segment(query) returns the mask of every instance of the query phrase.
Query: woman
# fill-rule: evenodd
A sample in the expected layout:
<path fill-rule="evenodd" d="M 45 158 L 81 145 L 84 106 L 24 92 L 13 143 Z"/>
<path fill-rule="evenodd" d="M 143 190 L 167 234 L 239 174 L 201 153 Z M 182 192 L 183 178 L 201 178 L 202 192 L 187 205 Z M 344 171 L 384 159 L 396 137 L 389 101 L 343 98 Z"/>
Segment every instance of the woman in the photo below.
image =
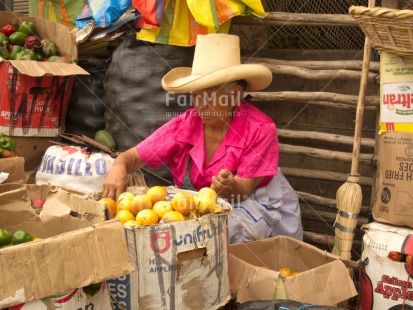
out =
<path fill-rule="evenodd" d="M 272 83 L 272 73 L 266 66 L 252 64 L 240 64 L 239 37 L 231 35 L 212 34 L 198 36 L 194 59 L 192 68 L 175 68 L 165 75 L 162 81 L 163 88 L 168 91 L 178 93 L 192 92 L 192 102 L 195 109 L 189 109 L 182 115 L 171 120 L 138 145 L 121 154 L 115 161 L 106 178 L 103 188 L 103 196 L 115 198 L 126 189 L 127 175 L 143 166 L 158 167 L 169 163 L 176 187 L 199 190 L 203 187 L 211 187 L 220 195 L 230 200 L 233 205 L 233 213 L 229 218 L 230 243 L 246 242 L 283 234 L 302 240 L 302 230 L 299 206 L 297 196 L 278 168 L 278 157 L 279 147 L 275 124 L 271 119 L 243 98 L 244 91 L 256 91 L 264 89 Z"/>

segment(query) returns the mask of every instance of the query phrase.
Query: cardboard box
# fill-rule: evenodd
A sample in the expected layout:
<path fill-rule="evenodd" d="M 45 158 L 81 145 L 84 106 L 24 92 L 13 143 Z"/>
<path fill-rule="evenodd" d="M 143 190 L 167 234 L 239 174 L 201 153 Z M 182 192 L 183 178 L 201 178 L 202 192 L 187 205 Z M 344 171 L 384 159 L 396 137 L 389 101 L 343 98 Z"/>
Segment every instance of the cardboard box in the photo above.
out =
<path fill-rule="evenodd" d="M 64 123 L 75 75 L 89 73 L 75 64 L 49 62 L 4 60 L 0 56 L 0 80 L 4 82 L 0 89 L 0 132 L 10 136 L 28 136 L 53 137 L 64 130 Z M 36 17 L 31 17 L 10 12 L 0 12 L 0 28 L 9 23 L 16 27 L 23 21 L 31 21 L 36 25 L 37 35 L 40 39 L 48 38 L 57 44 L 60 55 L 66 56 L 73 61 L 77 61 L 77 48 L 69 29 L 65 26 Z"/>
<path fill-rule="evenodd" d="M 382 51 L 380 59 L 380 92 L 381 96 L 380 113 L 380 132 L 394 131 L 399 132 L 413 132 L 413 57 L 409 56 L 401 56 Z"/>
<path fill-rule="evenodd" d="M 378 152 L 379 156 L 378 167 L 378 171 L 376 181 L 376 190 L 375 201 L 373 211 L 373 217 L 376 221 L 401 226 L 408 226 L 413 228 L 413 193 L 412 189 L 413 183 L 413 133 L 392 132 L 388 132 L 379 136 L 379 148 Z"/>
<path fill-rule="evenodd" d="M 0 227 L 8 230 L 14 233 L 17 229 L 23 229 L 43 240 L 8 247 L 0 250 L 0 308 L 23 303 L 59 294 L 94 283 L 100 282 L 108 278 L 118 277 L 133 271 L 128 255 L 123 225 L 117 220 L 105 221 L 105 207 L 96 201 L 61 188 L 46 186 L 26 185 L 20 186 L 13 184 L 0 185 Z M 30 197 L 37 197 L 36 192 L 40 194 L 40 198 L 47 197 L 41 215 L 36 214 L 32 208 Z"/>
<path fill-rule="evenodd" d="M 286 288 L 288 299 L 312 304 L 333 306 L 357 295 L 357 291 L 346 267 L 339 257 L 321 250 L 311 245 L 293 238 L 284 236 L 277 236 L 272 238 L 251 242 L 230 245 L 229 273 L 231 292 L 236 300 L 241 303 L 249 301 L 266 300 L 273 300 L 275 295 L 276 283 L 280 273 L 276 271 L 283 267 L 287 267 L 300 272 L 299 274 L 286 278 L 284 283 Z"/>
<path fill-rule="evenodd" d="M 0 177 L 0 183 L 25 183 L 27 178 L 24 168 L 25 159 L 22 157 L 15 157 L 11 158 L 0 158 L 0 173 L 2 174 Z"/>
<path fill-rule="evenodd" d="M 68 310 L 79 309 L 92 310 L 103 309 L 107 310 L 112 309 L 110 298 L 105 281 L 103 281 L 101 289 L 93 296 L 87 295 L 82 288 L 77 288 L 64 293 L 34 301 L 9 307 L 8 310 L 47 310 L 51 309 Z"/>
<path fill-rule="evenodd" d="M 404 309 L 411 309 L 413 305 L 413 262 L 409 268 L 405 261 L 393 261 L 388 256 L 390 251 L 413 255 L 413 230 L 374 222 L 361 226 L 365 233 L 363 240 L 364 249 L 362 253 L 362 263 L 360 271 L 360 298 L 362 310 L 403 309 L 402 305 L 404 304 Z"/>
<path fill-rule="evenodd" d="M 17 156 L 24 157 L 25 162 L 24 167 L 25 171 L 32 170 L 37 170 L 47 149 L 53 144 L 50 142 L 53 138 L 47 137 L 18 137 L 16 136 L 12 138 L 16 141 L 16 150 L 15 152 Z M 57 140 L 55 137 L 53 140 Z"/>
<path fill-rule="evenodd" d="M 230 294 L 228 274 L 228 256 L 227 213 L 207 215 L 195 220 L 131 228 L 126 228 L 127 243 L 130 257 L 135 268 L 135 272 L 120 278 L 107 280 L 108 289 L 113 297 L 114 309 L 128 309 L 132 310 L 141 309 L 216 309 L 226 304 L 230 298 Z M 228 210 L 231 206 L 220 199 L 219 204 Z"/>

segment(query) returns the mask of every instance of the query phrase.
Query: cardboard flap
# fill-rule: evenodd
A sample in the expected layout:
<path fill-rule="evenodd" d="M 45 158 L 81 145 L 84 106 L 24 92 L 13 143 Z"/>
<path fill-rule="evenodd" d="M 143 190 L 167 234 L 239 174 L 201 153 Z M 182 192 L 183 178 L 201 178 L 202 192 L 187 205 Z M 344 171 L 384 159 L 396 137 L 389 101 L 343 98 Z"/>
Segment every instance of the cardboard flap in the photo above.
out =
<path fill-rule="evenodd" d="M 250 265 L 230 254 L 229 261 L 229 273 L 231 293 L 235 295 L 238 302 L 242 303 L 247 301 L 256 300 L 273 300 L 276 286 L 276 280 L 279 273 L 274 271 Z"/>
<path fill-rule="evenodd" d="M 49 75 L 60 76 L 85 75 L 89 75 L 89 73 L 77 65 L 75 64 L 64 63 L 50 62 L 45 62 L 30 60 L 21 61 L 15 60 L 10 60 L 9 63 L 21 73 L 29 76 L 36 77 L 40 77 L 49 74 Z M 5 60 L 0 57 L 0 62 Z"/>
<path fill-rule="evenodd" d="M 123 225 L 116 219 L 89 227 L 39 241 L 19 245 L 6 248 L 0 251 L 0 270 L 2 270 L 2 281 L 0 281 L 0 308 L 15 304 L 29 301 L 63 293 L 70 289 L 79 288 L 93 283 L 97 283 L 109 278 L 118 277 L 133 272 L 133 267 L 130 262 L 126 245 Z"/>
<path fill-rule="evenodd" d="M 25 183 L 27 177 L 24 169 L 25 159 L 22 157 L 15 157 L 11 158 L 4 158 L 0 159 L 0 172 L 4 172 L 9 173 L 9 175 L 6 180 L 7 183 Z"/>
<path fill-rule="evenodd" d="M 286 278 L 285 282 L 287 291 L 288 298 L 294 300 L 309 303 L 323 305 L 333 306 L 344 300 L 351 298 L 357 295 L 357 292 L 348 270 L 340 260 L 337 260 L 293 277 Z"/>

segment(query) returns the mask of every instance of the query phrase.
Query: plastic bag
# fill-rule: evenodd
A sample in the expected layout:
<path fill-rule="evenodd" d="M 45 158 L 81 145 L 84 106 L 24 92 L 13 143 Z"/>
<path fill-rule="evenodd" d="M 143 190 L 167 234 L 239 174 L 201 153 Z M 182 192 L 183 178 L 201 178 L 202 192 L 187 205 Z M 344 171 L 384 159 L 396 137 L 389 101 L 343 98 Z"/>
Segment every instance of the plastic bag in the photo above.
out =
<path fill-rule="evenodd" d="M 76 24 L 79 29 L 83 28 L 85 26 L 93 19 L 98 27 L 105 28 L 111 26 L 115 22 L 130 8 L 132 4 L 132 0 L 120 0 L 116 1 L 110 0 L 88 0 L 83 10 L 76 20 Z"/>

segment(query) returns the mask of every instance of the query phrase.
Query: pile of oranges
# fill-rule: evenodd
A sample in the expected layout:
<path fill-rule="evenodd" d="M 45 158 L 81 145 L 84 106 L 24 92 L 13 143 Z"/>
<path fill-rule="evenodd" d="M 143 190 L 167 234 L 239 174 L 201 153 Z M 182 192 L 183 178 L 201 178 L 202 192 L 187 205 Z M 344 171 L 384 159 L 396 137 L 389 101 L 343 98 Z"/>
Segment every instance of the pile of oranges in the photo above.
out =
<path fill-rule="evenodd" d="M 213 189 L 206 187 L 201 189 L 197 194 L 193 195 L 186 191 L 177 191 L 171 200 L 165 187 L 159 186 L 153 186 L 144 194 L 136 195 L 130 192 L 125 192 L 120 195 L 116 201 L 110 198 L 103 198 L 98 201 L 104 203 L 112 216 L 117 218 L 126 226 L 138 226 L 155 224 L 160 223 L 168 223 L 182 221 L 203 216 L 203 215 L 222 212 L 222 208 L 217 203 L 217 194 Z"/>

